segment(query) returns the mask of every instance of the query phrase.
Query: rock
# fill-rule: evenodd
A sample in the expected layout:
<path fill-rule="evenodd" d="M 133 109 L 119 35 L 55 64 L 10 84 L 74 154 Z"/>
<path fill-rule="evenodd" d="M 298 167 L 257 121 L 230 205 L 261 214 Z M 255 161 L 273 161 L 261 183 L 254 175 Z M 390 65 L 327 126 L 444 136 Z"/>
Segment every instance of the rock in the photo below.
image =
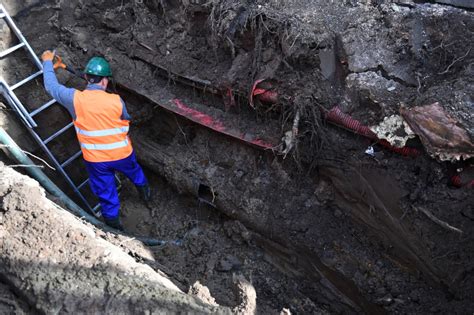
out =
<path fill-rule="evenodd" d="M 397 113 L 398 106 L 401 99 L 403 100 L 406 88 L 394 80 L 384 78 L 379 72 L 369 71 L 362 73 L 353 73 L 348 75 L 346 79 L 346 86 L 350 92 L 352 102 L 361 106 L 368 103 L 377 105 L 384 113 L 384 115 L 393 114 Z"/>
<path fill-rule="evenodd" d="M 217 306 L 218 305 L 215 300 L 211 295 L 209 289 L 205 286 L 204 286 L 198 281 L 196 281 L 189 289 L 188 294 L 189 294 L 198 298 L 204 302 L 208 304 Z"/>

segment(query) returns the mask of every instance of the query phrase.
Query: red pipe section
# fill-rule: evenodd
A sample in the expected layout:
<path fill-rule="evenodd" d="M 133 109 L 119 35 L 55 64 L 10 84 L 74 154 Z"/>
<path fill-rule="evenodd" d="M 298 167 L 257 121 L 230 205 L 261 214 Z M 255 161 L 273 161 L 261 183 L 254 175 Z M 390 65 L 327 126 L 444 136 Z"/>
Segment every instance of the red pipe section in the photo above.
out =
<path fill-rule="evenodd" d="M 465 187 L 470 188 L 474 188 L 474 180 L 472 180 L 466 183 L 463 183 L 460 175 L 455 175 L 451 177 L 451 184 L 455 187 L 460 188 Z"/>
<path fill-rule="evenodd" d="M 353 118 L 349 115 L 341 111 L 339 107 L 336 106 L 325 113 L 326 120 L 333 124 L 346 129 L 375 141 L 380 145 L 394 152 L 404 156 L 416 157 L 420 155 L 420 151 L 414 148 L 406 147 L 401 148 L 391 145 L 387 140 L 378 138 L 377 135 L 366 126 L 362 125 L 359 121 Z M 451 177 L 450 180 L 451 185 L 458 188 L 465 187 L 470 188 L 474 188 L 474 179 L 465 181 L 462 178 L 460 173 Z"/>
<path fill-rule="evenodd" d="M 265 103 L 267 103 L 274 104 L 278 102 L 278 92 L 276 91 L 266 91 L 260 94 L 257 94 L 257 98 L 261 101 Z"/>
<path fill-rule="evenodd" d="M 341 111 L 339 107 L 335 106 L 330 110 L 325 113 L 325 119 L 331 123 L 349 130 L 355 133 L 366 137 L 377 142 L 380 145 L 391 151 L 399 154 L 404 156 L 417 157 L 422 153 L 418 150 L 413 148 L 405 147 L 401 148 L 391 145 L 387 140 L 383 139 L 379 139 L 375 133 L 368 127 L 362 124 L 357 120 L 353 118 L 349 115 Z"/>
<path fill-rule="evenodd" d="M 370 139 L 374 140 L 378 140 L 377 135 L 366 126 L 362 125 L 358 120 L 354 119 L 349 115 L 341 111 L 339 107 L 336 106 L 326 113 L 325 118 L 330 122 L 336 125 L 347 129 L 357 134 L 362 135 Z"/>
<path fill-rule="evenodd" d="M 194 122 L 211 129 L 220 133 L 237 139 L 257 147 L 264 149 L 272 149 L 276 147 L 276 144 L 273 144 L 254 135 L 249 133 L 240 131 L 227 126 L 221 121 L 205 113 L 199 111 L 186 105 L 181 99 L 173 99 L 172 103 L 165 105 L 160 103 L 160 106 L 169 110 Z"/>
<path fill-rule="evenodd" d="M 277 91 L 275 91 L 272 82 L 268 81 L 265 79 L 260 79 L 255 81 L 250 92 L 249 97 L 249 103 L 252 108 L 255 108 L 254 102 L 254 98 L 256 98 L 260 101 L 264 103 L 273 104 L 277 103 L 279 96 Z"/>
<path fill-rule="evenodd" d="M 387 141 L 388 140 L 382 139 L 377 143 L 391 151 L 404 156 L 414 157 L 418 157 L 422 153 L 420 151 L 414 148 L 409 147 L 405 146 L 401 148 L 392 145 Z"/>

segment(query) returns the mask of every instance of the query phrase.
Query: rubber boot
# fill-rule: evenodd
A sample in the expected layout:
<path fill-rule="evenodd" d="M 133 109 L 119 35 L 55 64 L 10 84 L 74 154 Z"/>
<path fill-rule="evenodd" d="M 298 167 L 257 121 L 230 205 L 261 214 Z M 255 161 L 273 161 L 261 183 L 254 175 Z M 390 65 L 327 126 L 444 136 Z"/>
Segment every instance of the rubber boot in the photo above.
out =
<path fill-rule="evenodd" d="M 142 186 L 136 186 L 137 189 L 141 200 L 147 203 L 151 201 L 151 190 L 149 185 L 148 183 Z"/>
<path fill-rule="evenodd" d="M 120 231 L 124 231 L 124 229 L 122 225 L 119 217 L 115 217 L 117 218 L 110 219 L 104 218 L 105 223 L 109 226 Z"/>

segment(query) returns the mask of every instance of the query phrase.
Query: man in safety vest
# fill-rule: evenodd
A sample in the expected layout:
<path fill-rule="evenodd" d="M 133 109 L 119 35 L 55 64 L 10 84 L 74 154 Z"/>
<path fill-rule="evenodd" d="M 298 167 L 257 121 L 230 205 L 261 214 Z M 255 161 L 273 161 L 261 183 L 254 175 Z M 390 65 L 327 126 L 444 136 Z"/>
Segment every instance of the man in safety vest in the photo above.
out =
<path fill-rule="evenodd" d="M 45 88 L 52 97 L 66 108 L 72 116 L 78 140 L 82 151 L 89 177 L 90 186 L 93 192 L 100 200 L 102 215 L 107 225 L 121 230 L 123 229 L 119 217 L 120 204 L 115 181 L 115 171 L 121 172 L 125 175 L 135 184 L 142 199 L 147 203 L 151 198 L 150 188 L 142 169 L 138 163 L 128 135 L 130 117 L 126 109 L 125 104 L 119 95 L 110 93 L 105 91 L 112 73 L 108 62 L 103 57 L 93 57 L 88 63 L 84 71 L 88 84 L 84 91 L 68 88 L 58 83 L 53 66 L 54 52 L 46 51 L 42 54 Z"/>

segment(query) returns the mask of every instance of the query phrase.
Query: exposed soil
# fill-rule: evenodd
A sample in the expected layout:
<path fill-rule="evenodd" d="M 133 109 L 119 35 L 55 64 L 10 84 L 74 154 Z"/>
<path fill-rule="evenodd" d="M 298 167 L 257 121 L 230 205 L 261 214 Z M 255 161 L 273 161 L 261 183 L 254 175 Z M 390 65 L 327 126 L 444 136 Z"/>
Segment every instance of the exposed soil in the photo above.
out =
<path fill-rule="evenodd" d="M 0 284 L 0 313 L 3 314 L 33 314 L 31 308 L 20 298 L 16 295 L 10 286 L 2 281 Z"/>
<path fill-rule="evenodd" d="M 2 164 L 0 170 L 2 180 L 0 187 L 1 213 L 1 232 L 0 245 L 2 252 L 0 264 L 2 277 L 33 309 L 30 313 L 72 313 L 111 314 L 119 312 L 134 313 L 150 312 L 157 309 L 161 312 L 220 313 L 230 313 L 229 309 L 208 304 L 182 292 L 165 276 L 146 265 L 138 263 L 129 255 L 110 242 L 121 244 L 130 243 L 143 246 L 138 242 L 126 237 L 105 235 L 102 231 L 98 231 L 87 225 L 46 198 L 44 191 L 37 182 Z M 14 296 L 2 300 L 17 308 L 16 312 L 21 312 L 24 305 Z M 147 249 L 142 249 L 149 259 L 154 259 Z M 108 242 L 102 238 L 110 238 Z"/>
<path fill-rule="evenodd" d="M 149 210 L 143 207 L 130 184 L 124 184 L 123 201 L 123 218 L 127 230 L 156 236 L 160 239 L 182 241 L 182 246 L 171 243 L 151 250 L 160 269 L 170 276 L 181 289 L 186 291 L 197 281 L 208 287 L 217 304 L 232 306 L 239 303 L 240 297 L 232 289 L 235 276 L 241 275 L 250 280 L 255 288 L 258 299 L 258 312 L 264 314 L 277 314 L 285 307 L 299 313 L 325 313 L 322 307 L 307 297 L 307 293 L 301 291 L 301 278 L 296 278 L 283 266 L 274 261 L 277 257 L 258 244 L 259 235 L 249 230 L 240 222 L 226 217 L 204 204 L 200 204 L 193 198 L 178 195 L 162 178 L 151 177 L 156 191 Z"/>
<path fill-rule="evenodd" d="M 133 118 L 131 137 L 141 163 L 146 166 L 154 191 L 154 201 L 147 206 L 140 203 L 131 184 L 124 179 L 121 196 L 123 221 L 128 232 L 174 241 L 148 250 L 138 243 L 119 240 L 110 235 L 101 235 L 140 262 L 165 273 L 180 290 L 199 296 L 211 310 L 215 302 L 225 311 L 265 314 L 277 314 L 285 308 L 296 314 L 319 313 L 465 313 L 474 307 L 472 254 L 474 250 L 474 200 L 471 187 L 453 188 L 449 179 L 460 170 L 464 184 L 472 180 L 472 159 L 450 162 L 438 162 L 417 138 L 407 143 L 423 152 L 418 158 L 404 157 L 381 147 L 372 141 L 324 122 L 324 113 L 335 105 L 369 127 L 404 109 L 438 102 L 466 133 L 472 145 L 474 135 L 473 104 L 474 18 L 472 9 L 455 5 L 434 4 L 421 1 L 245 1 L 107 1 L 96 2 L 58 1 L 31 1 L 21 4 L 5 1 L 36 52 L 54 48 L 68 64 L 80 69 L 92 55 L 103 54 L 112 63 L 117 92 L 123 97 Z M 274 150 L 264 150 L 196 124 L 165 109 L 176 100 L 208 115 L 230 128 L 275 145 Z M 256 109 L 250 108 L 247 95 L 257 79 L 268 79 L 279 94 L 277 105 L 256 101 Z M 37 116 L 40 133 L 46 137 L 69 122 L 67 114 L 57 105 Z M 20 52 L 1 61 L 2 74 L 15 82 L 32 69 Z M 48 100 L 39 80 L 18 90 L 18 94 L 31 111 Z M 278 155 L 278 145 L 297 115 L 301 115 L 296 145 L 289 155 Z M 78 150 L 73 130 L 50 145 L 62 161 Z M 40 154 L 9 116 L 0 120 L 26 148 Z M 83 89 L 84 83 L 64 72 L 59 72 L 60 82 Z M 78 183 L 86 177 L 80 159 L 69 167 Z M 37 308 L 43 295 L 27 290 L 25 301 Z M 44 269 L 45 284 L 55 279 L 50 270 Z M 73 300 L 68 310 L 83 310 L 83 305 Z M 363 153 L 370 144 L 376 149 L 372 156 Z M 103 272 L 100 277 L 121 277 Z M 9 43 L 8 35 L 1 42 Z"/>

